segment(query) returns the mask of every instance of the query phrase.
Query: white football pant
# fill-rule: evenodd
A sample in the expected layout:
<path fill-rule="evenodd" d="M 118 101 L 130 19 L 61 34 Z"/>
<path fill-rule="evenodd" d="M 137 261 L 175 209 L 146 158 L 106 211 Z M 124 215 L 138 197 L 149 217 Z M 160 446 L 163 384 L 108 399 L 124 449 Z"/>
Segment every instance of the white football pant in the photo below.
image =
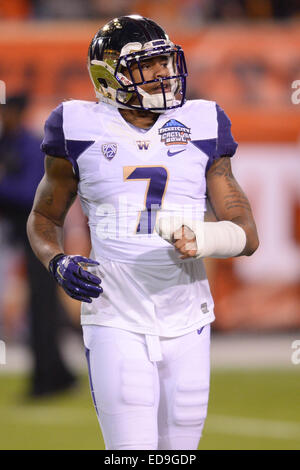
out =
<path fill-rule="evenodd" d="M 190 450 L 197 449 L 206 416 L 209 392 L 210 358 L 210 324 L 204 327 L 182 336 L 169 338 L 145 335 L 110 327 L 95 325 L 83 325 L 84 342 L 86 349 L 92 395 L 105 443 L 106 449 L 124 450 L 129 449 L 163 449 Z"/>

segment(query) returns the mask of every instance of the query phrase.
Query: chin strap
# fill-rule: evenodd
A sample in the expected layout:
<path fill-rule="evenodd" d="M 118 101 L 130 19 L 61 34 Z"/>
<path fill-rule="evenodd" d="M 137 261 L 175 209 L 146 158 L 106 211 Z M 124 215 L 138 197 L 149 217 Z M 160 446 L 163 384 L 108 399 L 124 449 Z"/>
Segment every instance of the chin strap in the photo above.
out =
<path fill-rule="evenodd" d="M 147 93 L 142 90 L 139 87 L 139 92 L 142 96 L 143 106 L 146 108 L 163 108 L 164 106 L 164 98 L 162 93 L 152 94 Z M 166 107 L 169 107 L 173 105 L 175 101 L 175 97 L 173 93 L 171 92 L 167 92 L 169 93 L 165 93 L 166 101 Z M 165 110 L 153 110 L 151 111 L 160 113 L 164 111 Z"/>

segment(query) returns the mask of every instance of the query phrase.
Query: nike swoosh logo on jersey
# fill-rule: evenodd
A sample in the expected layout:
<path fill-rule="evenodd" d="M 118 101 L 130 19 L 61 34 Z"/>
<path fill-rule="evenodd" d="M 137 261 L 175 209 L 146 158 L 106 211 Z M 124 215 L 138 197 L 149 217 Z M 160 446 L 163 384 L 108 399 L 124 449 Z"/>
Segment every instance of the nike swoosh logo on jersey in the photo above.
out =
<path fill-rule="evenodd" d="M 170 157 L 180 153 L 186 150 L 187 149 L 182 149 L 184 150 L 175 151 L 177 152 L 172 152 L 169 150 L 168 149 L 167 155 Z"/>

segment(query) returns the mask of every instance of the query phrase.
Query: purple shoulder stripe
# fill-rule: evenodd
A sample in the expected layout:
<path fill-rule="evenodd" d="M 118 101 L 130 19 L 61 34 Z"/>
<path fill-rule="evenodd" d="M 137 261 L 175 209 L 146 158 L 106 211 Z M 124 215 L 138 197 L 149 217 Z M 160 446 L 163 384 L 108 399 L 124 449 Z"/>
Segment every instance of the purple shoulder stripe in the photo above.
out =
<path fill-rule="evenodd" d="M 67 140 L 65 137 L 63 127 L 63 104 L 60 104 L 50 115 L 45 124 L 45 133 L 43 141 L 41 145 L 41 150 L 46 154 L 51 156 L 65 158 L 69 160 L 73 167 L 75 175 L 79 180 L 79 170 L 77 162 L 78 157 L 91 145 L 95 142 L 93 141 Z"/>
<path fill-rule="evenodd" d="M 234 155 L 238 146 L 233 137 L 231 133 L 231 124 L 230 120 L 226 114 L 220 106 L 216 103 L 217 119 L 218 129 L 216 138 L 197 140 L 190 142 L 194 145 L 208 156 L 208 159 L 206 167 L 206 173 L 212 165 L 213 161 L 223 156 L 230 156 L 230 157 Z"/>
<path fill-rule="evenodd" d="M 215 158 L 218 158 L 222 156 L 233 156 L 235 153 L 238 146 L 233 137 L 231 131 L 231 122 L 230 120 L 222 108 L 217 104 L 216 105 L 218 128 L 217 143 L 216 147 Z"/>
<path fill-rule="evenodd" d="M 79 170 L 77 162 L 78 157 L 89 147 L 96 141 L 90 141 L 70 140 L 66 140 L 66 144 L 68 152 L 68 157 L 67 155 L 68 160 L 72 163 L 75 173 L 75 174 L 79 180 Z"/>
<path fill-rule="evenodd" d="M 68 155 L 66 147 L 65 138 L 63 130 L 63 104 L 61 104 L 53 110 L 49 117 L 46 121 L 44 129 L 44 138 L 41 145 L 41 150 L 46 154 L 56 157 L 67 157 Z"/>
<path fill-rule="evenodd" d="M 207 139 L 197 140 L 191 141 L 192 144 L 202 151 L 207 155 L 209 159 L 212 159 L 215 153 L 216 147 L 217 138 L 213 138 L 211 139 Z"/>

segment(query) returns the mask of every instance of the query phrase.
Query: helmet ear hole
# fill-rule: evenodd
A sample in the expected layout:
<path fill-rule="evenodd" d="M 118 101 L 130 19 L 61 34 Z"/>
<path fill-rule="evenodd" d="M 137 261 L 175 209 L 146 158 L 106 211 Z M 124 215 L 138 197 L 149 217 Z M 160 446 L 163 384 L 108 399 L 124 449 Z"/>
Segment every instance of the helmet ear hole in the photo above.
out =
<path fill-rule="evenodd" d="M 103 78 L 99 78 L 97 79 L 99 83 L 99 84 L 105 88 L 109 88 L 108 87 L 107 81 Z"/>

